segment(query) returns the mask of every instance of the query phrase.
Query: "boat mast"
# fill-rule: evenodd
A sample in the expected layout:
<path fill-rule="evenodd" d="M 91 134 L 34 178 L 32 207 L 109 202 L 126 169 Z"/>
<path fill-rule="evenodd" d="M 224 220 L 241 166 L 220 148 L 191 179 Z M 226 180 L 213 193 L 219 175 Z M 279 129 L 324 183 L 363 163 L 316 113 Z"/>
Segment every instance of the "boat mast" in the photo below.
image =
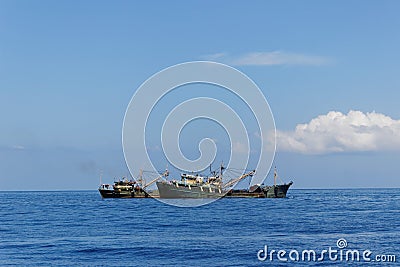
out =
<path fill-rule="evenodd" d="M 275 165 L 274 172 L 274 186 L 276 186 L 277 172 L 276 167 Z"/>
<path fill-rule="evenodd" d="M 222 183 L 223 170 L 225 168 L 223 166 L 223 162 L 221 162 L 220 169 L 220 179 Z"/>
<path fill-rule="evenodd" d="M 143 171 L 141 168 L 139 171 L 139 175 L 138 180 L 137 180 L 141 187 L 142 186 L 144 185 L 143 176 Z"/>

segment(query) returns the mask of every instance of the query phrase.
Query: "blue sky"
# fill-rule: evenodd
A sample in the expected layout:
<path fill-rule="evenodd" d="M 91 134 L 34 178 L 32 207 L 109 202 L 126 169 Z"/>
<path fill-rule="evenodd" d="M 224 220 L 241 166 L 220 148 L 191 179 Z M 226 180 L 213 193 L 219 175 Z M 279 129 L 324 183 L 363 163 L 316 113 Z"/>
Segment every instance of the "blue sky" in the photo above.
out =
<path fill-rule="evenodd" d="M 290 145 L 277 153 L 275 162 L 284 180 L 294 179 L 296 188 L 366 187 L 400 187 L 400 151 L 396 138 L 398 134 L 400 87 L 399 71 L 400 67 L 399 1 L 305 1 L 255 1 L 251 3 L 226 1 L 158 1 L 135 2 L 131 1 L 0 1 L 0 116 L 1 120 L 0 143 L 0 190 L 77 189 L 96 189 L 100 168 L 104 173 L 104 179 L 112 179 L 127 172 L 121 148 L 121 128 L 125 110 L 135 90 L 150 76 L 166 67 L 186 61 L 211 59 L 232 65 L 245 73 L 257 83 L 269 101 L 278 131 L 284 132 L 281 143 L 301 138 L 293 132 L 297 124 L 305 124 L 332 111 L 341 112 L 346 123 L 350 109 L 365 114 L 374 112 L 390 117 L 393 133 L 390 137 L 381 131 L 373 132 L 374 144 L 352 148 L 340 142 L 338 152 L 325 151 L 328 147 L 323 145 L 319 152 L 301 151 Z M 333 139 L 351 128 L 340 128 L 323 116 L 320 121 Z M 186 148 L 189 154 L 192 140 L 186 137 Z M 376 122 L 371 119 L 371 124 L 363 127 L 375 130 Z"/>

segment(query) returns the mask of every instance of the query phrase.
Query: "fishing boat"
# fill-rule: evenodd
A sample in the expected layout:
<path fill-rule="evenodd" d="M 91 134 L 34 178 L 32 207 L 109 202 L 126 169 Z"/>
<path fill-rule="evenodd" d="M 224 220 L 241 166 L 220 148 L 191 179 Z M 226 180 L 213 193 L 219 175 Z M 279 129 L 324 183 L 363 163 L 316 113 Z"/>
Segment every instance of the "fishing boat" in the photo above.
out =
<path fill-rule="evenodd" d="M 104 198 L 136 198 L 140 197 L 141 198 L 148 197 L 148 195 L 139 184 L 135 181 L 126 179 L 127 178 L 123 178 L 116 181 L 115 181 L 113 185 L 107 184 L 101 184 L 98 190 L 103 199 Z"/>
<path fill-rule="evenodd" d="M 106 184 L 100 184 L 98 190 L 102 198 L 140 198 L 157 197 L 157 195 L 152 194 L 147 188 L 153 184 L 162 177 L 168 176 L 168 173 L 166 172 L 160 175 L 148 183 L 145 183 L 142 174 L 141 170 L 138 180 L 129 180 L 124 177 L 118 181 L 114 181 L 114 185 Z"/>
<path fill-rule="evenodd" d="M 232 197 L 243 198 L 247 197 L 258 198 L 285 198 L 289 187 L 294 183 L 292 182 L 285 184 L 276 184 L 277 175 L 276 168 L 274 172 L 274 185 L 272 186 L 257 185 L 253 186 L 248 189 L 234 189 L 234 186 L 242 180 L 255 174 L 255 170 L 243 174 L 237 178 L 231 180 L 226 183 L 223 183 L 222 176 L 224 168 L 221 163 L 219 174 L 208 177 L 204 177 L 199 175 L 187 174 L 181 174 L 181 180 L 179 181 L 174 180 L 170 181 L 165 180 L 156 182 L 158 189 L 160 198 L 211 198 Z"/>
<path fill-rule="evenodd" d="M 254 185 L 247 189 L 231 189 L 226 193 L 225 197 L 242 197 L 263 198 L 285 198 L 288 190 L 293 183 L 292 181 L 288 183 L 278 184 L 277 183 L 278 176 L 277 171 L 275 166 L 274 171 L 274 185 L 270 186 L 266 185 Z"/>
<path fill-rule="evenodd" d="M 183 173 L 180 181 L 175 180 L 169 181 L 165 180 L 156 182 L 158 189 L 160 198 L 220 198 L 224 196 L 225 192 L 222 187 L 222 174 L 224 167 L 221 165 L 219 174 L 214 173 L 214 175 L 207 177 L 201 176 L 197 174 L 196 175 Z"/>

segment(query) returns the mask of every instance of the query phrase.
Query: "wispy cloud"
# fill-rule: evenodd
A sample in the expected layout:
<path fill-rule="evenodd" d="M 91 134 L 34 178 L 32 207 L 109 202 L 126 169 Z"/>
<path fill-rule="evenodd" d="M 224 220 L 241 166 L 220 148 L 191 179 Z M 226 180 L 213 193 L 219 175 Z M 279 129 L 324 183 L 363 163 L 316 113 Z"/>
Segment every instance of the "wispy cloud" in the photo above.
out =
<path fill-rule="evenodd" d="M 393 150 L 400 150 L 400 120 L 395 120 L 390 117 L 380 113 L 366 113 L 350 110 L 347 115 L 340 112 L 331 111 L 325 115 L 321 115 L 313 119 L 309 123 L 303 124 L 298 124 L 294 131 L 277 131 L 277 150 L 298 152 L 306 154 L 320 154 L 340 152 L 370 151 Z"/>
<path fill-rule="evenodd" d="M 244 154 L 243 153 L 247 154 L 251 151 L 249 151 L 249 147 L 246 146 L 246 144 L 239 142 L 234 142 L 232 145 L 232 152 L 236 153 L 240 153 Z"/>
<path fill-rule="evenodd" d="M 231 55 L 227 53 L 219 53 L 207 55 L 203 56 L 202 59 L 215 61 L 219 61 L 230 65 L 241 66 L 262 66 L 285 65 L 307 65 L 316 66 L 325 65 L 331 63 L 332 61 L 330 58 L 321 56 L 311 55 L 298 53 L 294 53 L 281 51 L 270 51 L 268 52 L 253 52 L 247 53 L 240 55 Z"/>
<path fill-rule="evenodd" d="M 220 52 L 222 53 L 218 53 L 206 55 L 202 56 L 201 58 L 205 60 L 212 60 L 210 61 L 216 60 L 220 60 L 225 58 L 229 55 L 226 53 Z"/>

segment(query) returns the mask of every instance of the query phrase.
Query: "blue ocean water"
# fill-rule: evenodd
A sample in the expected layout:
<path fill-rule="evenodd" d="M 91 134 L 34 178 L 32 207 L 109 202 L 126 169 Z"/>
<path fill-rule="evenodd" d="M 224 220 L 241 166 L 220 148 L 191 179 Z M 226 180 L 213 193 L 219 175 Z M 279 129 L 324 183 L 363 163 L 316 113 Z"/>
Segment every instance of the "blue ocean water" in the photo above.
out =
<path fill-rule="evenodd" d="M 372 250 L 371 260 L 377 255 L 397 255 L 395 265 L 400 262 L 400 189 L 310 190 L 300 190 L 290 189 L 286 199 L 221 199 L 208 205 L 195 208 L 180 208 L 167 205 L 153 199 L 110 199 L 102 200 L 97 191 L 45 192 L 0 192 L 0 265 L 65 266 L 252 266 L 287 265 L 294 261 L 284 262 L 274 257 L 261 262 L 257 256 L 259 250 L 263 250 L 266 245 L 269 250 L 313 250 L 320 251 L 329 247 L 338 249 L 336 242 L 340 238 L 347 240 L 347 249 Z M 296 265 L 311 265 L 315 266 L 336 264 L 341 267 L 350 262 L 330 261 L 324 257 L 323 261 L 298 261 Z M 367 264 L 380 266 L 385 264 L 375 261 Z M 366 262 L 353 262 L 352 264 L 365 266 Z"/>

